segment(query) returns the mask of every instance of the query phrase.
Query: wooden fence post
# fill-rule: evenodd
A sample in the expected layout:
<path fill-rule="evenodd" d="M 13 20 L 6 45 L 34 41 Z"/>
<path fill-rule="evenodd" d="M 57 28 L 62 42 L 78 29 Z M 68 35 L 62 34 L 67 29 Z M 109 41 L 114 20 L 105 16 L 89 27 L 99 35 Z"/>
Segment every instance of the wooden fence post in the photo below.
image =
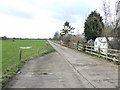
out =
<path fill-rule="evenodd" d="M 79 52 L 78 48 L 79 44 L 79 40 L 77 43 L 77 49 Z"/>
<path fill-rule="evenodd" d="M 100 52 L 101 50 L 99 45 L 98 50 L 98 57 L 100 57 Z"/>
<path fill-rule="evenodd" d="M 22 58 L 22 50 L 20 48 L 19 53 L 19 60 L 23 59 Z"/>
<path fill-rule="evenodd" d="M 91 49 L 91 55 L 92 53 L 92 45 L 91 47 L 90 51 Z"/>
<path fill-rule="evenodd" d="M 87 45 L 85 45 L 85 52 L 87 52 Z"/>
<path fill-rule="evenodd" d="M 108 48 L 106 54 L 106 60 L 108 56 Z"/>
<path fill-rule="evenodd" d="M 120 60 L 120 49 L 118 52 L 118 60 Z"/>

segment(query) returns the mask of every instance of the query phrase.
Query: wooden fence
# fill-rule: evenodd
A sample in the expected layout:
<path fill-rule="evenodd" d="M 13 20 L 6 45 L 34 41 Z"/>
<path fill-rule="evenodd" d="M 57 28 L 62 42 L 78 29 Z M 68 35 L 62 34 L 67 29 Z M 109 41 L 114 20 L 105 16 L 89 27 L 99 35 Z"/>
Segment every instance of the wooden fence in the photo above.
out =
<path fill-rule="evenodd" d="M 92 54 L 102 57 L 107 58 L 105 59 L 109 59 L 115 62 L 120 62 L 120 50 L 111 49 L 103 48 L 96 47 L 88 45 L 78 44 L 78 45 L 75 43 L 74 42 L 71 48 L 75 49 L 79 51 L 82 51 Z M 102 52 L 102 50 L 106 50 L 108 52 L 104 53 Z"/>

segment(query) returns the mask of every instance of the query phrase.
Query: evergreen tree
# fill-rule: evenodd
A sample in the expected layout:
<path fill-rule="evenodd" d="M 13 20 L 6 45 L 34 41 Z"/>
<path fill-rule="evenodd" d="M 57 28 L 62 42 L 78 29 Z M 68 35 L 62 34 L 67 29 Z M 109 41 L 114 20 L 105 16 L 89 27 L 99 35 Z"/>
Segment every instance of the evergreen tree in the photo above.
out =
<path fill-rule="evenodd" d="M 103 20 L 99 13 L 95 12 L 97 11 L 92 11 L 94 12 L 90 12 L 92 13 L 88 15 L 90 16 L 88 16 L 85 23 L 84 24 L 84 31 L 85 37 L 87 41 L 91 39 L 94 40 L 98 37 L 102 36 L 102 31 L 104 27 Z"/>

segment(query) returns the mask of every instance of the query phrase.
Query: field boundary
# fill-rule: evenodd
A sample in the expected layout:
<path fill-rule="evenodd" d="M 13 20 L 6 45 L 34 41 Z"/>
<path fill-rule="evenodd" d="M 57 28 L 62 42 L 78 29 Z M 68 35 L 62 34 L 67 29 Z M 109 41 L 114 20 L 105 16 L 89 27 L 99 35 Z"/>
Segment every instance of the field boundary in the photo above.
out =
<path fill-rule="evenodd" d="M 103 48 L 96 47 L 88 45 L 78 44 L 78 47 L 76 43 L 74 43 L 72 48 L 77 49 L 79 51 L 83 51 L 87 53 L 95 55 L 99 57 L 102 57 L 106 59 L 113 60 L 111 61 L 116 62 L 120 63 L 120 50 L 111 49 Z M 102 50 L 106 50 L 108 52 L 104 53 L 102 52 Z"/>
<path fill-rule="evenodd" d="M 120 50 L 110 49 L 96 47 L 88 45 L 73 43 L 72 45 L 68 46 L 67 46 L 62 43 L 61 45 L 66 46 L 66 47 L 74 49 L 82 52 L 87 53 L 91 55 L 95 55 L 95 56 L 104 58 L 104 59 L 112 61 L 118 63 L 116 64 L 120 64 Z M 107 52 L 106 53 L 102 53 L 102 50 L 106 50 Z"/>

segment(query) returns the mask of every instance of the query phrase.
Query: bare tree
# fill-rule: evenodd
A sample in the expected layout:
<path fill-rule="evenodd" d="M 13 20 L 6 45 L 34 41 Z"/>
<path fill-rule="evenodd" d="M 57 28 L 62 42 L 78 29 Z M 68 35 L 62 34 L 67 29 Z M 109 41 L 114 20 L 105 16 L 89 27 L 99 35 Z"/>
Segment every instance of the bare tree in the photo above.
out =
<path fill-rule="evenodd" d="M 110 48 L 115 48 L 115 46 L 117 50 L 118 49 L 120 48 L 119 46 L 120 46 L 119 42 L 120 44 L 120 37 L 119 39 L 120 35 L 120 19 L 118 18 L 119 19 L 115 18 L 117 16 L 117 13 L 118 11 L 119 13 L 120 9 L 119 5 L 116 5 L 116 10 L 114 11 L 116 14 L 111 15 L 113 14 L 111 14 L 110 6 L 110 2 L 109 2 L 105 0 L 103 2 L 103 8 L 104 16 L 105 24 L 103 30 L 103 36 L 106 37 L 107 43 L 109 44 Z M 107 38 L 109 37 L 114 37 L 114 42 L 110 43 L 109 39 Z M 120 4 L 119 2 L 118 4 Z M 116 15 L 115 17 L 114 15 L 115 15 Z M 114 21 L 113 19 L 114 17 Z"/>
<path fill-rule="evenodd" d="M 106 36 L 106 40 L 108 36 L 109 37 L 111 35 L 111 31 L 113 30 L 109 29 L 113 27 L 111 27 L 112 19 L 111 20 L 112 16 L 110 8 L 110 2 L 106 0 L 103 0 L 103 5 L 104 19 L 104 24 L 103 33 L 102 33 L 105 38 Z"/>
<path fill-rule="evenodd" d="M 103 0 L 103 8 L 104 14 L 105 24 L 107 24 L 111 22 L 110 19 L 111 21 L 111 13 L 110 6 L 110 2 L 109 2 L 105 0 Z"/>
<path fill-rule="evenodd" d="M 67 21 L 66 21 L 63 26 L 65 27 L 61 30 L 60 29 L 61 33 L 60 31 L 60 36 L 61 42 L 64 42 L 62 43 L 67 44 L 69 41 L 70 36 L 71 38 L 71 34 L 69 33 L 73 33 L 73 31 L 75 28 L 71 26 L 69 22 Z"/>
<path fill-rule="evenodd" d="M 60 35 L 58 31 L 56 31 L 53 38 L 55 40 L 60 40 Z"/>
<path fill-rule="evenodd" d="M 116 17 L 114 25 L 114 30 L 113 31 L 115 39 L 115 43 L 117 44 L 117 49 L 120 49 L 120 0 L 118 0 L 118 2 L 116 4 L 116 12 L 115 10 L 116 14 Z"/>

